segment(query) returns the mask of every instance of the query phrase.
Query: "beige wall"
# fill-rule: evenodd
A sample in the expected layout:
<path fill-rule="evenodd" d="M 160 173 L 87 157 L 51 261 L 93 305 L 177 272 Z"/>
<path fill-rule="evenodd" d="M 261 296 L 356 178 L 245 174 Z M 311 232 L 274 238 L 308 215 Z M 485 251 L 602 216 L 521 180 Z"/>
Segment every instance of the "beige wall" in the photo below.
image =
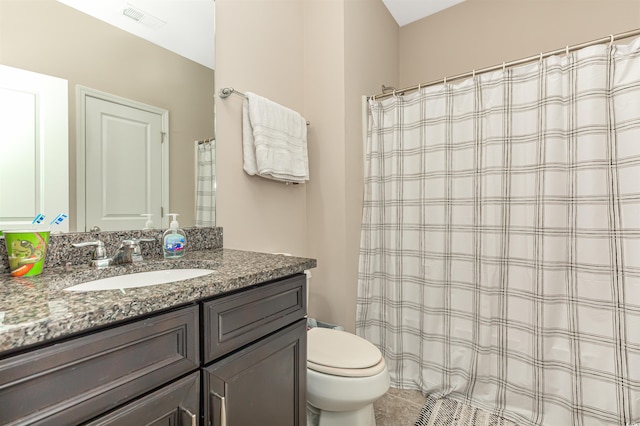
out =
<path fill-rule="evenodd" d="M 361 95 L 376 93 L 382 83 L 393 84 L 397 81 L 397 26 L 379 0 L 216 0 L 216 81 L 217 87 L 231 86 L 239 90 L 254 92 L 301 112 L 311 123 L 308 129 L 310 168 L 310 182 L 304 185 L 290 186 L 246 175 L 242 170 L 241 125 L 241 98 L 233 96 L 225 100 L 216 99 L 218 172 L 218 225 L 224 227 L 224 247 L 271 252 L 285 252 L 317 258 L 319 266 L 313 270 L 309 314 L 319 319 L 342 324 L 353 331 L 355 323 L 355 299 L 357 279 L 357 258 L 362 190 Z"/>
<path fill-rule="evenodd" d="M 375 94 L 380 92 L 382 84 L 397 86 L 399 80 L 398 49 L 399 28 L 382 2 L 378 0 L 360 1 L 346 0 L 345 5 L 345 51 L 346 111 L 345 172 L 346 180 L 345 221 L 346 225 L 344 251 L 345 273 L 338 285 L 345 288 L 343 301 L 344 320 L 339 320 L 349 331 L 355 331 L 356 293 L 357 289 L 358 267 L 364 174 L 362 118 L 362 96 Z"/>
<path fill-rule="evenodd" d="M 216 88 L 233 87 L 240 91 L 254 92 L 304 114 L 304 85 L 303 0 L 270 1 L 266 0 L 216 0 Z M 298 255 L 308 255 L 306 205 L 307 187 L 303 185 L 291 185 L 247 175 L 242 168 L 241 97 L 234 95 L 223 100 L 216 96 L 217 170 L 217 225 L 224 228 L 224 247 L 267 252 L 288 252 Z M 315 171 L 310 169 L 312 179 Z"/>
<path fill-rule="evenodd" d="M 567 45 L 572 45 L 631 30 L 640 27 L 640 1 L 634 0 L 468 0 L 451 8 L 400 28 L 400 86 L 405 87 L 511 61 L 562 48 Z"/>
<path fill-rule="evenodd" d="M 346 264 L 345 253 L 346 226 L 345 219 L 345 128 L 346 124 L 345 107 L 345 47 L 344 40 L 345 14 L 342 2 L 309 1 L 306 5 L 305 27 L 305 111 L 312 122 L 311 130 L 313 138 L 309 139 L 309 155 L 312 174 L 308 187 L 308 246 L 310 255 L 318 259 L 319 267 L 312 271 L 313 275 L 312 284 L 309 290 L 309 316 L 342 324 L 351 307 L 342 302 L 348 299 L 350 286 L 346 284 L 345 268 Z"/>
<path fill-rule="evenodd" d="M 191 226 L 195 223 L 194 154 L 193 141 L 213 136 L 213 101 L 214 71 L 75 10 L 54 0 L 0 0 L 0 63 L 6 65 L 67 79 L 69 83 L 70 186 L 70 224 L 75 227 L 75 211 L 76 85 L 81 85 L 169 110 L 170 170 L 170 209 L 180 214 L 181 226 Z M 160 222 L 155 218 L 156 227 Z"/>

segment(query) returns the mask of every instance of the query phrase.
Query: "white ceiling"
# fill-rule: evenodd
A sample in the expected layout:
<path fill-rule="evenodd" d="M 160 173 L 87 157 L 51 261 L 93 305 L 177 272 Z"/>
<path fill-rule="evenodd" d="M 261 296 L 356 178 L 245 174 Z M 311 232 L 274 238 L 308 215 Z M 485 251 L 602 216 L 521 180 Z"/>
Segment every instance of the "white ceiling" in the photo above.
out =
<path fill-rule="evenodd" d="M 385 5 L 400 27 L 412 22 L 416 21 L 462 2 L 466 0 L 382 0 Z"/>
<path fill-rule="evenodd" d="M 215 0 L 58 0 L 58 1 L 165 48 L 212 69 L 215 69 Z M 122 13 L 128 6 L 144 14 L 138 22 Z M 134 11 L 134 15 L 140 16 Z"/>
<path fill-rule="evenodd" d="M 58 1 L 165 48 L 212 69 L 215 69 L 215 0 L 58 0 Z M 466 0 L 382 0 L 400 27 L 406 25 Z M 129 13 L 138 19 L 133 19 L 122 12 L 129 8 Z"/>

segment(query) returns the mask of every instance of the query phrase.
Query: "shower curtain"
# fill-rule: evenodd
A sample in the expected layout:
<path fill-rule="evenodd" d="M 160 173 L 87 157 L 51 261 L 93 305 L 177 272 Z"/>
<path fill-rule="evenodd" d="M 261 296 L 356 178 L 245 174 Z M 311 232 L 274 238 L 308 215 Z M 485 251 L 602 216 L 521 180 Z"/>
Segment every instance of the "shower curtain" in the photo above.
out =
<path fill-rule="evenodd" d="M 435 397 L 445 396 L 482 408 L 523 425 L 631 425 L 640 421 L 640 39 L 626 45 L 599 45 L 450 84 L 430 86 L 408 95 L 370 101 L 357 305 L 357 333 L 380 347 L 386 360 L 394 387 L 420 390 Z"/>
<path fill-rule="evenodd" d="M 215 169 L 214 140 L 201 143 L 197 143 L 197 176 L 196 199 L 196 227 L 211 227 L 215 226 Z"/>

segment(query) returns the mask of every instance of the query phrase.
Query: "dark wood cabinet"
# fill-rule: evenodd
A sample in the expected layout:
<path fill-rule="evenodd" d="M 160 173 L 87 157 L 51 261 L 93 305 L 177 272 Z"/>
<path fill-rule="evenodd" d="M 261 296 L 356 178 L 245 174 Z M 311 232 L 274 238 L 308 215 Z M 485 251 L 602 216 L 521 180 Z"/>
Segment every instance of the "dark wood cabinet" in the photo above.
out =
<path fill-rule="evenodd" d="M 306 275 L 298 274 L 178 309 L 99 331 L 91 330 L 74 338 L 49 343 L 23 353 L 0 359 L 0 425 L 91 425 L 252 426 L 305 426 L 306 419 Z"/>
<path fill-rule="evenodd" d="M 301 274 L 203 304 L 203 358 L 205 365 L 203 372 L 203 416 L 205 426 L 305 426 L 306 419 L 306 276 Z"/>
<path fill-rule="evenodd" d="M 301 274 L 217 299 L 203 302 L 203 345 L 204 349 L 203 362 L 207 364 L 225 355 L 286 326 L 306 316 L 306 276 Z"/>
<path fill-rule="evenodd" d="M 0 360 L 0 425 L 24 424 L 35 425 L 69 425 L 82 423 L 127 402 L 148 391 L 195 370 L 200 366 L 198 339 L 198 305 L 166 313 L 41 348 L 23 354 Z"/>
<path fill-rule="evenodd" d="M 188 376 L 163 387 L 156 391 L 86 424 L 88 426 L 110 426 L 133 425 L 164 426 L 195 426 L 199 424 L 198 420 L 200 403 L 200 372 L 196 371 Z"/>
<path fill-rule="evenodd" d="M 203 372 L 205 425 L 216 426 L 306 426 L 306 320 L 301 320 L 261 340 L 206 367 Z"/>

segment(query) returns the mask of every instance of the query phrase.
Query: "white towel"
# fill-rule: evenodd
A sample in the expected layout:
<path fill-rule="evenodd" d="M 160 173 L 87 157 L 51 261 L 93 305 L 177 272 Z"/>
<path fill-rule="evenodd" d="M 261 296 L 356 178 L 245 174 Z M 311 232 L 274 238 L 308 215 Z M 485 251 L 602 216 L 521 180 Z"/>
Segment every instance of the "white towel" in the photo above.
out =
<path fill-rule="evenodd" d="M 261 96 L 247 91 L 246 98 L 243 102 L 243 140 L 244 170 L 249 174 L 282 181 L 302 183 L 309 180 L 306 120 L 298 113 Z"/>

